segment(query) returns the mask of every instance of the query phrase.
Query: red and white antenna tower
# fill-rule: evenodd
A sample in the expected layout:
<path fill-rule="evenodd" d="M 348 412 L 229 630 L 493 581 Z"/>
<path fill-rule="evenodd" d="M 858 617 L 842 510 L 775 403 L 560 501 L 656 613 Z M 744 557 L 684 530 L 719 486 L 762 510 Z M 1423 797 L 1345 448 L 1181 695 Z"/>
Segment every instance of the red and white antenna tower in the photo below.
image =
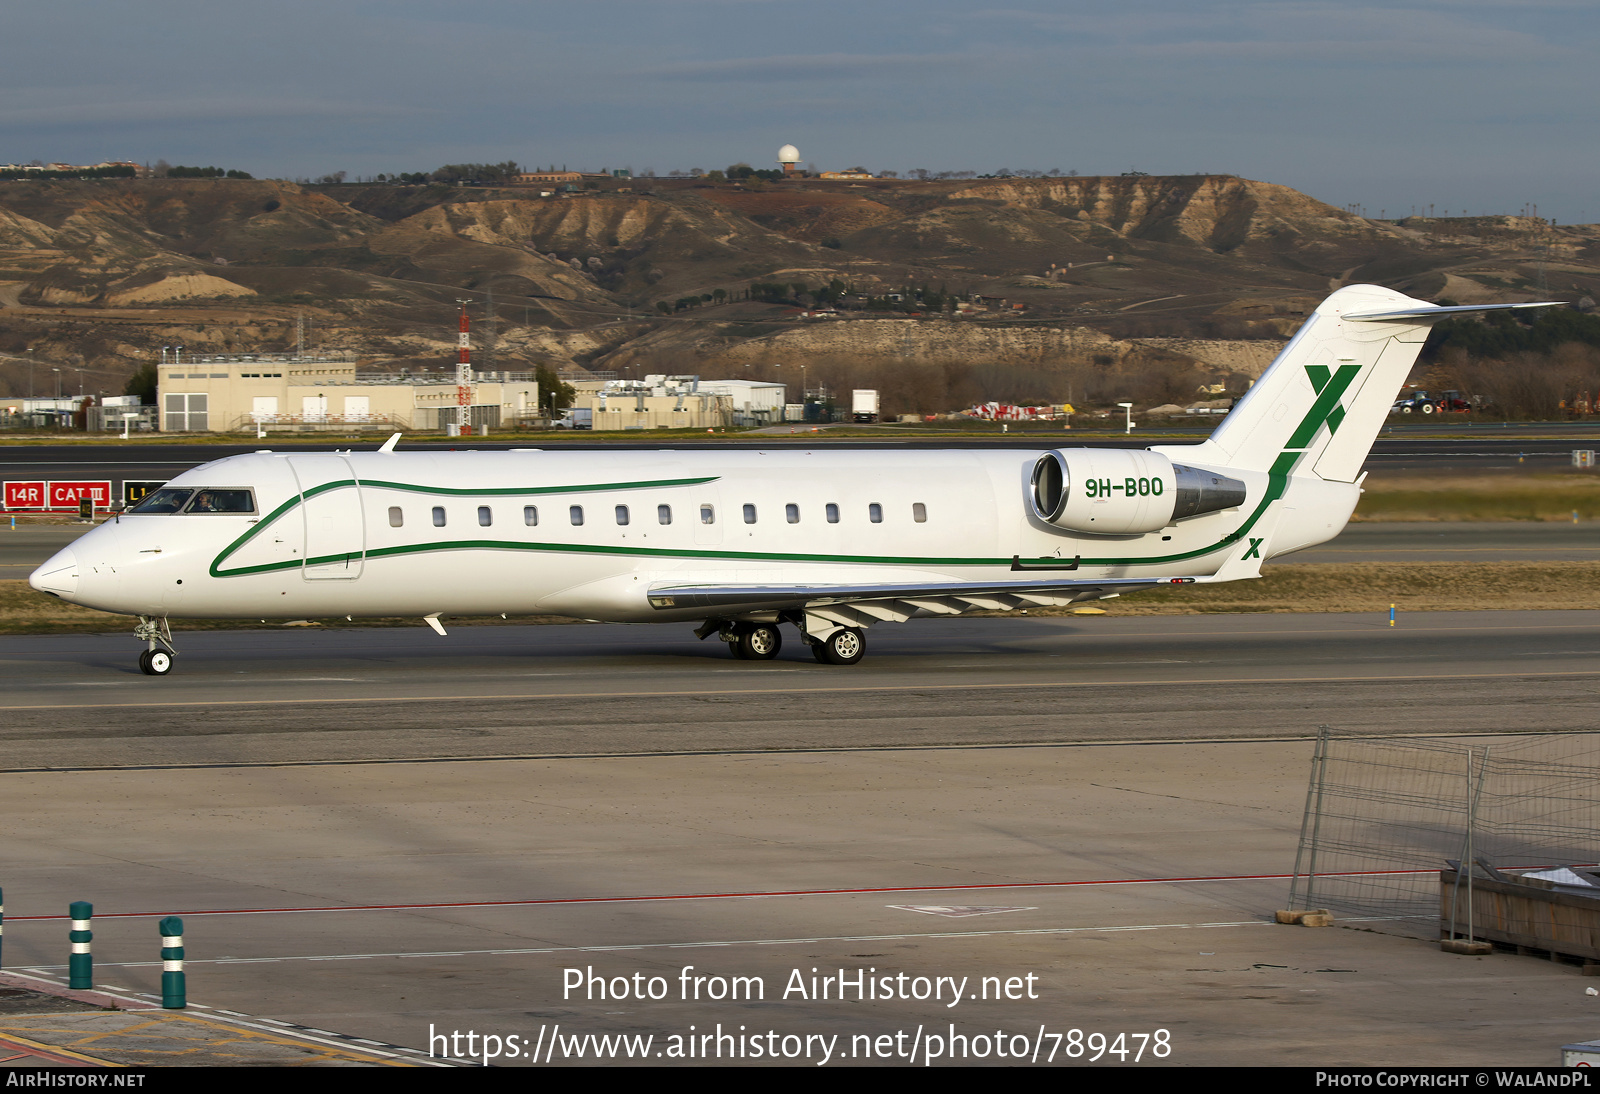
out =
<path fill-rule="evenodd" d="M 464 408 L 474 404 L 474 386 L 470 357 L 470 323 L 466 308 L 469 300 L 457 299 L 460 306 L 460 315 L 458 341 L 458 358 L 456 379 L 457 385 L 458 405 Z"/>

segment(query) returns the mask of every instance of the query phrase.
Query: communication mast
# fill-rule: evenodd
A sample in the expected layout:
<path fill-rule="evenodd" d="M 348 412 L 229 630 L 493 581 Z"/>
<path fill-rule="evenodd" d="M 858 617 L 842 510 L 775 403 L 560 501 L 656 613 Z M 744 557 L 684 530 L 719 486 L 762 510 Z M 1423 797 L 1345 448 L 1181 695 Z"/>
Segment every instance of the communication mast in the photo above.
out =
<path fill-rule="evenodd" d="M 462 410 L 459 419 L 466 419 L 471 412 L 465 409 L 474 404 L 475 388 L 470 358 L 470 323 L 466 308 L 469 301 L 459 298 L 460 314 L 458 341 L 458 360 L 456 374 L 458 405 Z M 458 424 L 469 424 L 464 420 L 460 420 Z"/>

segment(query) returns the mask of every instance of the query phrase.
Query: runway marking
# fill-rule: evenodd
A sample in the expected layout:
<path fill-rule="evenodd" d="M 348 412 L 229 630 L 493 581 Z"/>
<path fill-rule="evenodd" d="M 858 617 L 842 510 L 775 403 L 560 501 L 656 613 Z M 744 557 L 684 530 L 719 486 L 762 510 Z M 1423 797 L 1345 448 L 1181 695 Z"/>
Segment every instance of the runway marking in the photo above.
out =
<path fill-rule="evenodd" d="M 1264 920 L 996 930 L 877 934 L 760 939 L 711 940 L 707 941 L 430 951 L 369 953 L 248 958 L 186 959 L 186 965 L 212 964 L 216 965 L 409 958 L 536 955 L 570 953 L 639 951 L 656 949 L 669 950 L 755 946 L 805 945 L 832 942 L 866 942 L 938 939 L 1114 933 L 1171 929 L 1208 929 L 1271 926 L 1273 921 Z M 102 962 L 97 967 L 139 968 L 161 966 L 161 961 Z M 64 965 L 29 966 L 42 971 L 68 968 Z M 1353 919 L 1345 922 L 1367 922 Z"/>
<path fill-rule="evenodd" d="M 1599 668 L 1584 670 L 1523 671 L 1494 673 L 1450 673 L 1338 676 L 1299 676 L 1185 679 L 1064 681 L 1053 679 L 1016 683 L 920 684 L 805 687 L 806 695 L 999 690 L 1077 689 L 1126 686 L 1131 682 L 1142 686 L 1271 684 L 1374 683 L 1531 678 L 1584 677 L 1600 675 Z M 391 696 L 178 700 L 143 702 L 20 704 L 0 704 L 0 710 L 16 711 L 43 710 L 218 707 L 255 707 L 309 705 L 487 701 L 512 701 L 534 699 L 584 699 L 701 698 L 709 696 L 796 695 L 794 687 L 713 690 L 701 689 L 674 691 L 653 690 L 636 692 L 616 691 L 563 693 L 437 694 L 424 693 L 399 697 Z"/>
<path fill-rule="evenodd" d="M 517 900 L 228 909 L 174 911 L 170 908 L 146 912 L 99 912 L 96 919 L 180 916 L 216 916 L 436 910 L 487 908 L 628 904 L 681 901 L 767 899 L 783 897 L 797 897 L 1052 888 L 1084 888 L 1089 887 L 1292 880 L 1296 875 L 1291 873 L 1245 875 L 1209 875 L 1159 878 L 1134 878 L 1033 882 L 1004 882 L 958 885 L 840 888 L 789 890 L 524 899 Z M 1325 872 L 1318 877 L 1354 877 L 1405 876 L 1438 872 L 1424 869 Z M 8 922 L 67 920 L 71 916 L 55 915 L 9 916 Z"/>
<path fill-rule="evenodd" d="M 1297 743 L 1315 739 L 1316 733 L 1310 730 L 1297 735 L 1172 738 L 1094 739 L 1071 741 L 1038 740 L 966 743 L 840 746 L 721 748 L 642 751 L 540 753 L 303 760 L 250 760 L 185 763 L 0 768 L 0 774 L 45 774 L 126 773 L 148 771 L 182 771 L 396 765 L 683 758 L 754 758 L 771 759 L 819 755 L 852 755 L 866 753 L 939 752 L 970 750 L 1010 750 L 1215 745 L 1258 745 L 1264 743 Z M 1352 733 L 1341 737 L 1347 740 L 1510 738 L 1546 735 L 1554 730 L 1476 730 L 1468 731 L 1396 733 Z"/>
<path fill-rule="evenodd" d="M 1418 611 L 1407 614 L 1408 625 L 1401 630 L 1390 632 L 1381 613 L 1302 613 L 1298 614 L 1359 615 L 1372 621 L 1332 627 L 1246 630 L 1203 630 L 1113 631 L 1094 636 L 1101 639 L 1145 638 L 1152 637 L 1178 641 L 1197 638 L 1226 638 L 1247 639 L 1302 635 L 1365 635 L 1376 629 L 1408 636 L 1485 632 L 1595 630 L 1596 623 L 1552 624 L 1537 623 L 1484 626 L 1418 625 L 1415 620 L 1422 615 L 1454 614 Z M 410 653 L 438 654 L 438 649 L 403 644 L 421 628 L 388 627 L 380 628 L 341 628 L 296 637 L 318 637 L 364 630 L 377 643 L 382 638 L 392 639 L 389 644 L 317 646 L 308 650 L 303 656 L 346 654 L 369 660 L 387 661 L 394 656 Z M 531 655 L 479 651 L 478 642 L 490 642 L 494 635 L 521 629 L 563 626 L 586 629 L 596 624 L 529 623 L 505 626 L 483 625 L 456 630 L 451 638 L 459 637 L 465 649 L 455 647 L 449 652 L 463 656 L 484 656 L 525 657 Z M 286 636 L 280 629 L 257 628 L 252 631 L 217 630 L 205 632 L 211 640 L 208 651 L 212 655 L 236 655 L 253 656 L 263 652 L 257 648 L 225 645 L 226 635 L 244 633 Z M 610 638 L 564 638 L 563 647 L 611 651 L 620 656 L 638 655 L 637 645 Z M 1083 634 L 1115 623 L 1150 617 L 1124 616 L 1105 622 L 1086 622 L 1082 617 L 1030 616 L 1028 621 L 1081 628 Z M 103 631 L 85 635 L 20 636 L 0 634 L 0 645 L 8 638 L 26 638 L 31 646 L 40 638 L 123 638 L 124 631 Z M 965 641 L 1006 641 L 1034 637 L 1020 632 L 1009 635 L 966 637 Z M 1527 609 L 1531 611 L 1596 614 L 1593 609 Z M 35 664 L 40 657 L 0 660 L 2 664 Z M 619 670 L 613 675 L 644 675 L 656 670 Z M 1198 614 L 1161 617 L 1171 622 L 1196 618 Z M 678 656 L 662 653 L 660 644 L 650 647 L 656 656 Z M 800 662 L 794 662 L 793 669 L 816 668 Z M 53 650 L 43 656 L 64 654 L 63 650 Z M 684 648 L 699 650 L 699 646 L 684 644 Z M 1278 615 L 1290 613 L 1238 613 Z M 556 673 L 548 675 L 573 675 L 577 673 Z"/>
<path fill-rule="evenodd" d="M 867 942 L 1065 935 L 1194 929 L 1213 929 L 1274 926 L 1273 920 L 1258 920 L 1101 926 L 827 936 L 763 939 L 710 940 L 706 941 L 432 951 L 408 951 L 352 954 L 250 958 L 187 959 L 187 965 L 209 964 L 220 965 L 309 961 L 538 955 L 572 953 L 600 953 L 761 946 L 807 945 L 834 942 Z M 1340 923 L 1396 922 L 1407 919 L 1431 919 L 1427 915 L 1341 918 Z M 160 961 L 135 962 L 97 962 L 97 967 L 145 968 L 162 966 Z M 66 969 L 66 965 L 29 966 L 31 972 Z"/>

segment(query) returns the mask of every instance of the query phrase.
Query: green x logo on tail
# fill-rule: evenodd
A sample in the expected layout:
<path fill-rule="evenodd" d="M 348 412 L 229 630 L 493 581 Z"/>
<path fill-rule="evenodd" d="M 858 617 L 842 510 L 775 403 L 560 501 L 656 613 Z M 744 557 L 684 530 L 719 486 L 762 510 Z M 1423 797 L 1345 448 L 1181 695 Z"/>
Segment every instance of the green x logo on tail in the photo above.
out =
<path fill-rule="evenodd" d="M 1345 411 L 1339 400 L 1361 370 L 1360 364 L 1339 365 L 1336 371 L 1325 365 L 1305 365 L 1307 375 L 1318 397 L 1311 411 L 1301 423 L 1286 447 L 1293 449 L 1306 447 L 1314 436 L 1318 427 L 1326 421 L 1331 433 L 1335 433 L 1345 417 Z"/>

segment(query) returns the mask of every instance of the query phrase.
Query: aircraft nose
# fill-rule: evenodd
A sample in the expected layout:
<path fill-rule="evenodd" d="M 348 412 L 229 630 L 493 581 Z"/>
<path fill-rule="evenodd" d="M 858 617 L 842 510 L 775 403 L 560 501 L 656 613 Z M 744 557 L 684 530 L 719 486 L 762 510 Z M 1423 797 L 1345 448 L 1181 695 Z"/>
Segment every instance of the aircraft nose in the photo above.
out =
<path fill-rule="evenodd" d="M 79 566 L 77 556 L 68 548 L 58 552 L 32 573 L 29 578 L 29 586 L 39 591 L 68 597 L 77 591 L 79 576 Z"/>

